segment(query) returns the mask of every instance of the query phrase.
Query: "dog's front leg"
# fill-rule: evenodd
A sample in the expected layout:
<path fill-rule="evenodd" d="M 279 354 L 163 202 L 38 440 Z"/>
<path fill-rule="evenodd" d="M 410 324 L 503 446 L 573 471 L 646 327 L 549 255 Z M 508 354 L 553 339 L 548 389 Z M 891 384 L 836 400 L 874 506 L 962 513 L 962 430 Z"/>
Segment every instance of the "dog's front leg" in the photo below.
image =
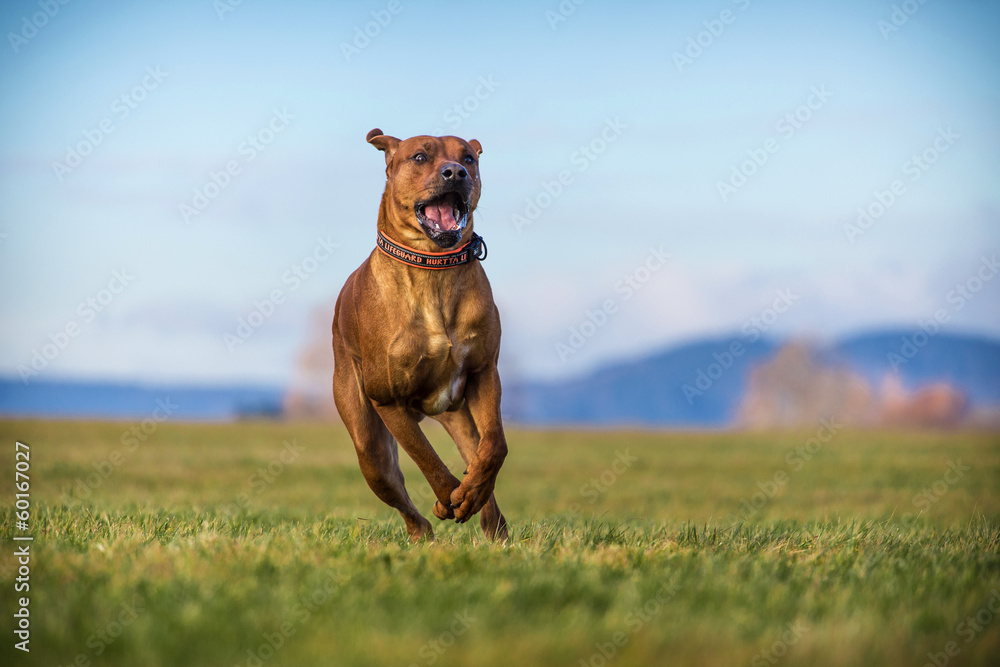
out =
<path fill-rule="evenodd" d="M 458 488 L 451 493 L 451 503 L 456 521 L 463 523 L 480 511 L 489 500 L 493 492 L 497 476 L 507 454 L 507 447 L 500 414 L 501 385 L 496 365 L 493 365 L 468 378 L 465 395 L 469 408 L 480 434 L 480 440 L 474 460 L 469 463 L 466 475 Z"/>
<path fill-rule="evenodd" d="M 460 484 L 459 480 L 449 471 L 420 429 L 417 421 L 404 407 L 388 405 L 376 407 L 377 412 L 392 435 L 416 464 L 428 481 L 438 500 L 434 508 L 434 514 L 440 519 L 452 519 L 455 515 L 451 509 L 452 493 Z"/>

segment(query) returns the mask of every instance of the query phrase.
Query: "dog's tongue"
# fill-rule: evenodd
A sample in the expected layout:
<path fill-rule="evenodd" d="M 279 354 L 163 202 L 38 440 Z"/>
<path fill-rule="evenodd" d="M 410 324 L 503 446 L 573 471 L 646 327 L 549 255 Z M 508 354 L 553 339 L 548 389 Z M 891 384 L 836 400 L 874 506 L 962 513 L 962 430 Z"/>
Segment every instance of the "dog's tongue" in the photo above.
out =
<path fill-rule="evenodd" d="M 436 223 L 444 231 L 450 231 L 454 229 L 459 225 L 454 215 L 452 205 L 446 197 L 442 202 L 434 204 L 429 204 L 425 207 L 424 214 L 428 219 Z"/>

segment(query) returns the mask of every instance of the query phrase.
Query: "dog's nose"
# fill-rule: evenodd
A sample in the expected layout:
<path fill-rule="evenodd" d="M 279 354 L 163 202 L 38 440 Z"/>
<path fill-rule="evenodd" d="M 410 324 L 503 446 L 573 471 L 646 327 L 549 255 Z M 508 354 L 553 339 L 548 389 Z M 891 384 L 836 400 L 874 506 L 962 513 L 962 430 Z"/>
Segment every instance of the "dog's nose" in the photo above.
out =
<path fill-rule="evenodd" d="M 467 178 L 468 173 L 464 167 L 457 163 L 447 163 L 442 167 L 441 172 L 442 177 L 447 181 L 458 181 Z"/>

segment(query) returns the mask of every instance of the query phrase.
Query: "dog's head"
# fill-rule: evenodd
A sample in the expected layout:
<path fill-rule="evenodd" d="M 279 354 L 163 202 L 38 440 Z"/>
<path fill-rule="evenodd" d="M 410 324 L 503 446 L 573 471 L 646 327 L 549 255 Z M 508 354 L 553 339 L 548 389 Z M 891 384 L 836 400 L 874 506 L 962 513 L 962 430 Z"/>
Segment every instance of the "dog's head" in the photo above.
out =
<path fill-rule="evenodd" d="M 471 216 L 478 202 L 481 189 L 478 159 L 483 149 L 477 140 L 466 141 L 454 136 L 435 137 L 422 135 L 403 140 L 383 134 L 380 129 L 372 129 L 367 136 L 367 141 L 385 154 L 387 182 L 383 203 L 387 223 L 398 229 L 391 229 L 401 241 L 414 237 L 413 231 L 422 233 L 440 248 L 452 248 L 462 240 L 467 229 L 471 230 Z"/>

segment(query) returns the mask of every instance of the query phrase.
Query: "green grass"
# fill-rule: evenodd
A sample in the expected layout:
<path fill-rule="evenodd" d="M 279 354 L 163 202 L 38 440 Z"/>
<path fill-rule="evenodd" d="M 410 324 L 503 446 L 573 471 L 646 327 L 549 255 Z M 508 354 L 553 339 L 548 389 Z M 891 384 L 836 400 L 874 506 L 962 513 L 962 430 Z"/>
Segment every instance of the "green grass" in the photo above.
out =
<path fill-rule="evenodd" d="M 412 496 L 436 527 L 437 542 L 409 545 L 399 516 L 367 490 L 343 427 L 281 424 L 194 425 L 165 423 L 130 452 L 121 438 L 132 424 L 0 421 L 2 493 L 4 504 L 2 664 L 185 665 L 595 665 L 924 665 L 932 654 L 952 665 L 995 665 L 1000 657 L 1000 622 L 987 605 L 1000 609 L 1000 446 L 997 435 L 839 432 L 807 461 L 786 457 L 814 434 L 665 434 L 634 432 L 510 431 L 510 453 L 497 486 L 498 500 L 512 526 L 512 543 L 505 547 L 484 543 L 477 524 L 440 523 L 430 515 L 431 495 L 412 463 L 404 466 Z M 31 443 L 33 561 L 31 578 L 32 652 L 28 657 L 12 648 L 13 440 Z M 281 455 L 287 440 L 302 450 L 270 480 L 250 477 Z M 429 428 L 434 445 L 457 474 L 463 467 L 441 429 Z M 784 480 L 751 516 L 740 510 L 768 480 Z M 249 659 L 269 638 L 281 648 Z M 100 465 L 118 449 L 118 465 Z M 962 466 L 962 475 L 948 474 L 949 462 Z M 80 486 L 91 472 L 100 485 Z"/>

